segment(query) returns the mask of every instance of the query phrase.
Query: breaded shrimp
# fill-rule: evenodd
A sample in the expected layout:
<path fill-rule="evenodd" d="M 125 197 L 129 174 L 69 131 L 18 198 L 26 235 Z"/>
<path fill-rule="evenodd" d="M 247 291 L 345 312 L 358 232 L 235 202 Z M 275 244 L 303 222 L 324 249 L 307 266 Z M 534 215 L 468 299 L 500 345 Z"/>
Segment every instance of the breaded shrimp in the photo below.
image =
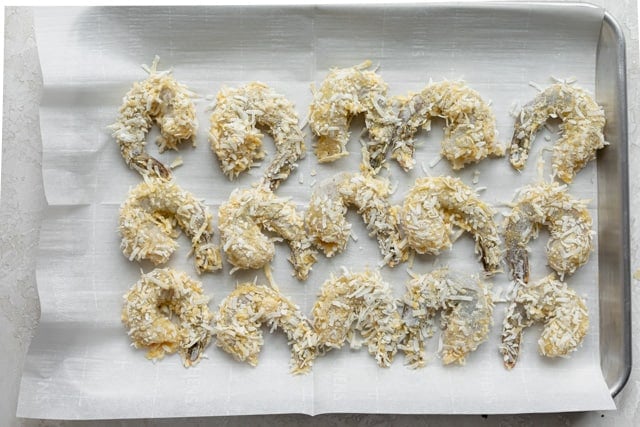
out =
<path fill-rule="evenodd" d="M 521 342 L 524 329 L 530 326 L 535 322 L 544 322 L 544 329 L 538 342 L 540 354 L 549 357 L 566 356 L 577 349 L 586 335 L 589 325 L 589 319 L 585 301 L 564 283 L 556 279 L 553 273 L 532 285 L 519 283 L 516 296 L 507 309 L 503 325 L 501 352 L 503 356 L 505 368 L 512 369 L 515 365 L 519 355 Z"/>
<path fill-rule="evenodd" d="M 566 183 L 571 183 L 577 172 L 585 166 L 589 161 L 595 159 L 596 151 L 607 145 L 603 133 L 605 122 L 605 116 L 602 107 L 598 105 L 591 95 L 581 88 L 563 83 L 559 83 L 550 86 L 535 97 L 531 102 L 524 106 L 516 120 L 513 137 L 510 148 L 510 161 L 513 167 L 520 170 L 524 167 L 534 138 L 540 127 L 551 117 L 562 119 L 560 127 L 562 135 L 555 144 L 553 149 L 552 166 L 555 174 Z"/>
<path fill-rule="evenodd" d="M 217 94 L 217 103 L 210 119 L 211 124 L 209 135 L 211 146 L 219 161 L 224 174 L 233 179 L 252 166 L 255 160 L 263 159 L 266 154 L 262 150 L 262 134 L 255 126 L 264 126 L 273 137 L 276 150 L 273 160 L 266 169 L 262 182 L 272 190 L 277 188 L 297 166 L 297 161 L 305 155 L 304 138 L 298 122 L 298 116 L 291 102 L 264 83 L 253 82 L 238 88 L 224 88 Z"/>
<path fill-rule="evenodd" d="M 444 249 L 449 249 L 452 245 L 450 236 L 455 225 L 472 234 L 476 243 L 476 253 L 480 254 L 485 271 L 492 275 L 499 271 L 502 254 L 498 229 L 493 219 L 495 210 L 480 199 L 477 193 L 457 178 L 445 176 L 419 178 L 405 199 L 400 214 L 402 227 L 410 247 L 420 253 L 438 254 Z"/>
<path fill-rule="evenodd" d="M 318 336 L 320 351 L 327 351 L 333 348 L 341 348 L 347 340 L 354 346 L 356 340 L 355 333 L 359 330 L 370 353 L 374 356 L 379 366 L 388 367 L 392 362 L 403 333 L 403 327 L 390 286 L 384 281 L 378 272 L 367 271 L 360 273 L 346 272 L 337 278 L 333 276 L 322 285 L 321 292 L 314 305 L 312 325 Z"/>
<path fill-rule="evenodd" d="M 445 119 L 444 138 L 441 144 L 441 156 L 450 161 L 454 170 L 463 168 L 466 164 L 480 161 L 488 156 L 504 156 L 505 150 L 497 141 L 495 117 L 488 104 L 480 97 L 479 93 L 459 81 L 445 81 L 436 83 L 431 83 L 418 93 L 392 99 L 390 108 L 399 119 L 393 138 L 392 156 L 406 172 L 414 167 L 415 135 L 419 128 L 430 129 L 432 117 L 440 117 Z"/>
<path fill-rule="evenodd" d="M 306 280 L 311 269 L 316 260 L 316 251 L 312 248 L 304 228 L 303 216 L 297 212 L 295 204 L 287 199 L 277 197 L 268 189 L 263 186 L 244 190 L 236 189 L 231 195 L 228 201 L 222 204 L 219 209 L 219 225 L 221 236 L 221 243 L 228 261 L 237 268 L 244 269 L 258 269 L 263 267 L 271 261 L 275 253 L 273 239 L 263 234 L 262 229 L 275 233 L 286 240 L 291 250 L 290 262 L 293 264 L 295 276 L 300 280 Z"/>
<path fill-rule="evenodd" d="M 156 142 L 161 153 L 167 149 L 177 150 L 179 144 L 185 141 L 193 141 L 197 128 L 197 123 L 195 107 L 191 98 L 193 95 L 186 87 L 175 80 L 169 71 L 158 72 L 156 67 L 160 59 L 156 56 L 149 70 L 149 77 L 141 82 L 136 82 L 124 98 L 117 121 L 110 127 L 120 147 L 121 153 L 128 166 L 143 175 L 157 176 L 166 179 L 170 179 L 172 175 L 170 169 L 158 160 L 150 156 L 145 150 L 146 136 L 153 123 L 158 123 L 162 135 Z"/>
<path fill-rule="evenodd" d="M 291 349 L 291 371 L 296 374 L 308 372 L 311 368 L 313 361 L 317 355 L 317 336 L 300 310 L 293 302 L 284 296 L 276 289 L 251 283 L 245 283 L 240 285 L 228 296 L 223 300 L 218 311 L 215 316 L 215 331 L 217 338 L 216 344 L 239 361 L 246 362 L 253 366 L 257 366 L 259 353 L 263 344 L 261 327 L 264 323 L 272 331 L 279 327 L 286 335 Z"/>
<path fill-rule="evenodd" d="M 210 298 L 204 295 L 201 283 L 193 280 L 186 274 L 172 269 L 156 269 L 144 275 L 124 296 L 124 306 L 122 312 L 122 320 L 135 347 L 148 349 L 146 357 L 153 360 L 162 359 L 165 353 L 179 352 L 185 367 L 192 366 L 199 361 L 204 350 L 210 342 L 212 330 L 211 323 L 213 316 L 208 307 Z M 172 321 L 171 315 L 177 316 L 177 321 Z"/>
<path fill-rule="evenodd" d="M 191 240 L 198 273 L 221 269 L 220 249 L 213 241 L 212 215 L 206 205 L 173 182 L 158 178 L 145 177 L 145 181 L 130 191 L 127 200 L 121 205 L 119 221 L 119 230 L 122 237 L 121 248 L 125 256 L 132 260 L 148 259 L 156 265 L 165 263 L 178 246 L 175 240 L 177 234 L 174 229 L 176 223 L 187 235 Z"/>
<path fill-rule="evenodd" d="M 433 320 L 437 313 L 441 310 L 442 346 L 442 359 L 444 364 L 456 363 L 464 364 L 466 356 L 486 340 L 492 323 L 493 303 L 490 293 L 486 285 L 477 279 L 464 278 L 454 275 L 445 267 L 423 275 L 414 275 L 407 287 L 407 291 L 403 299 L 404 306 L 402 312 L 402 316 L 407 332 L 401 346 L 406 355 L 408 364 L 415 368 L 425 366 L 424 342 L 434 334 Z"/>
<path fill-rule="evenodd" d="M 566 274 L 573 274 L 577 268 L 585 264 L 588 260 L 593 247 L 592 219 L 584 201 L 575 199 L 567 193 L 566 186 L 555 183 L 540 183 L 520 190 L 512 211 L 506 218 L 505 229 L 506 259 L 513 280 L 528 282 L 529 272 L 527 245 L 530 239 L 537 237 L 539 224 L 548 226 L 550 237 L 547 247 L 548 264 L 562 276 Z"/>
<path fill-rule="evenodd" d="M 387 85 L 375 71 L 366 70 L 372 65 L 368 60 L 351 68 L 331 69 L 319 88 L 314 93 L 314 98 L 310 108 L 309 124 L 314 134 L 318 136 L 315 152 L 320 163 L 331 162 L 349 154 L 345 148 L 350 136 L 349 128 L 352 117 L 361 113 L 365 113 L 365 124 L 373 141 L 366 145 L 367 154 L 365 160 L 374 171 L 378 170 L 385 160 L 387 150 L 393 128 L 388 126 L 397 120 L 387 112 Z"/>
<path fill-rule="evenodd" d="M 352 225 L 346 221 L 347 206 L 354 205 L 363 218 L 371 235 L 376 237 L 385 263 L 392 267 L 407 259 L 408 253 L 405 240 L 401 236 L 398 224 L 397 212 L 390 204 L 388 200 L 390 189 L 388 180 L 381 178 L 375 177 L 368 173 L 352 173 L 342 172 L 318 185 L 312 194 L 308 209 L 305 216 L 305 223 L 310 237 L 315 245 L 324 252 L 326 256 L 331 257 L 345 249 Z"/>

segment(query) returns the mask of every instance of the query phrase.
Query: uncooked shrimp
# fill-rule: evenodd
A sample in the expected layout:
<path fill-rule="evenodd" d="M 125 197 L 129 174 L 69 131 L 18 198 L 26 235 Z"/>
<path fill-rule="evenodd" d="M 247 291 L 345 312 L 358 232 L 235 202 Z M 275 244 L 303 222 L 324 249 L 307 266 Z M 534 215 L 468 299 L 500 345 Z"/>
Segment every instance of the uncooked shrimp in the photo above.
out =
<path fill-rule="evenodd" d="M 479 253 L 485 270 L 489 274 L 494 274 L 499 271 L 502 254 L 498 229 L 493 219 L 495 210 L 480 199 L 476 192 L 457 178 L 445 176 L 419 178 L 405 199 L 400 213 L 401 223 L 409 246 L 419 253 L 439 254 L 443 249 L 449 249 L 452 245 L 450 236 L 455 225 L 472 234 L 476 243 L 476 253 Z"/>
<path fill-rule="evenodd" d="M 393 128 L 389 126 L 397 120 L 387 110 L 387 85 L 375 71 L 366 70 L 372 65 L 368 60 L 351 68 L 331 69 L 319 88 L 313 94 L 313 99 L 310 109 L 309 123 L 312 130 L 318 137 L 315 153 L 320 163 L 331 162 L 349 154 L 346 147 L 350 137 L 349 129 L 351 120 L 354 116 L 361 113 L 365 113 L 365 124 L 373 140 L 366 146 L 368 163 L 374 171 L 378 170 L 385 160 L 387 150 Z"/>
<path fill-rule="evenodd" d="M 524 329 L 530 326 L 535 322 L 544 322 L 544 327 L 538 343 L 540 354 L 550 357 L 566 356 L 577 349 L 586 335 L 589 325 L 589 319 L 585 301 L 564 283 L 558 280 L 553 273 L 532 285 L 519 283 L 516 296 L 507 309 L 503 324 L 502 343 L 500 350 L 503 356 L 504 364 L 507 369 L 512 369 L 516 364 L 519 354 Z"/>
<path fill-rule="evenodd" d="M 198 273 L 221 269 L 220 249 L 213 241 L 212 215 L 206 205 L 173 182 L 158 178 L 145 177 L 145 181 L 130 191 L 127 199 L 121 206 L 119 220 L 119 229 L 122 237 L 121 248 L 130 261 L 147 259 L 157 265 L 165 263 L 178 246 L 175 240 L 177 233 L 175 229 L 175 223 L 187 234 L 191 241 Z"/>
<path fill-rule="evenodd" d="M 161 136 L 156 142 L 161 153 L 167 149 L 177 150 L 179 144 L 185 141 L 193 141 L 197 128 L 197 123 L 195 107 L 192 98 L 193 94 L 184 85 L 177 82 L 169 71 L 157 72 L 157 66 L 159 59 L 156 55 L 151 66 L 148 70 L 150 75 L 146 80 L 134 83 L 133 87 L 124 97 L 117 121 L 110 127 L 120 147 L 121 153 L 128 166 L 143 175 L 149 175 L 169 179 L 172 175 L 170 169 L 161 162 L 148 154 L 145 149 L 147 135 L 153 123 L 157 123 L 160 129 Z"/>
<path fill-rule="evenodd" d="M 304 139 L 293 104 L 282 95 L 263 83 L 253 82 L 238 88 L 224 88 L 217 94 L 217 102 L 210 119 L 211 124 L 209 135 L 211 146 L 219 161 L 224 174 L 233 179 L 253 165 L 254 161 L 264 158 L 265 154 L 262 148 L 262 134 L 255 126 L 265 126 L 273 137 L 276 150 L 274 158 L 266 169 L 262 180 L 271 190 L 275 190 L 297 166 L 298 159 L 304 157 L 305 149 Z"/>
<path fill-rule="evenodd" d="M 415 368 L 425 366 L 424 346 L 426 339 L 432 337 L 434 333 L 433 318 L 441 310 L 442 346 L 442 359 L 444 364 L 456 363 L 464 364 L 466 356 L 477 349 L 479 345 L 486 341 L 492 324 L 493 302 L 487 285 L 477 279 L 465 278 L 454 275 L 446 267 L 421 275 L 414 275 L 407 287 L 407 291 L 403 299 L 402 317 L 407 330 L 401 346 L 405 353 L 409 365 Z"/>
<path fill-rule="evenodd" d="M 445 81 L 429 84 L 419 93 L 394 98 L 391 102 L 391 110 L 400 118 L 393 137 L 392 156 L 406 172 L 414 167 L 415 135 L 419 128 L 430 129 L 432 117 L 440 117 L 445 119 L 444 138 L 441 144 L 441 155 L 450 161 L 454 170 L 463 168 L 466 164 L 479 161 L 489 156 L 504 156 L 505 148 L 497 142 L 497 135 L 495 117 L 488 104 L 481 97 L 479 93 L 459 81 Z"/>
<path fill-rule="evenodd" d="M 222 204 L 219 209 L 219 225 L 221 236 L 221 243 L 228 261 L 237 268 L 244 269 L 260 269 L 273 259 L 275 252 L 274 240 L 262 233 L 262 229 L 275 233 L 286 240 L 291 250 L 291 256 L 290 261 L 294 268 L 294 274 L 300 280 L 306 280 L 311 269 L 316 260 L 316 252 L 312 247 L 310 240 L 306 237 L 303 216 L 297 212 L 295 204 L 289 200 L 275 196 L 273 192 L 266 188 L 260 187 L 242 190 L 236 189 L 231 195 L 228 201 Z"/>
<path fill-rule="evenodd" d="M 598 105 L 591 95 L 581 88 L 563 83 L 559 83 L 550 86 L 539 94 L 529 103 L 523 107 L 516 120 L 513 137 L 510 148 L 510 162 L 514 168 L 521 170 L 525 165 L 533 139 L 540 128 L 550 117 L 562 120 L 560 127 L 562 135 L 556 142 L 553 149 L 552 166 L 555 174 L 564 182 L 571 183 L 577 172 L 585 166 L 589 161 L 595 159 L 596 151 L 607 145 L 603 132 L 606 120 L 602 107 Z"/>
<path fill-rule="evenodd" d="M 587 262 L 593 247 L 592 242 L 593 238 L 592 219 L 584 201 L 575 199 L 567 193 L 566 186 L 555 183 L 541 183 L 521 189 L 511 212 L 506 218 L 505 229 L 506 259 L 513 280 L 527 282 L 529 277 L 529 268 L 527 244 L 531 238 L 537 237 L 539 225 L 542 224 L 548 227 L 550 239 L 547 245 L 548 265 L 561 275 L 574 273 L 576 269 Z"/>
<path fill-rule="evenodd" d="M 187 274 L 171 269 L 155 269 L 141 277 L 124 296 L 124 306 L 122 312 L 122 321 L 126 327 L 134 347 L 147 349 L 146 357 L 153 360 L 162 359 L 166 352 L 170 354 L 178 351 L 186 368 L 199 362 L 204 350 L 210 342 L 212 331 L 211 323 L 213 316 L 208 306 L 210 298 L 203 294 L 201 283 L 191 279 Z M 177 322 L 170 319 L 174 315 L 178 317 Z"/>
<path fill-rule="evenodd" d="M 351 225 L 346 219 L 347 206 L 354 205 L 363 218 L 371 235 L 376 236 L 385 263 L 392 267 L 406 260 L 408 256 L 406 240 L 400 234 L 396 209 L 390 205 L 388 198 L 390 194 L 390 188 L 388 180 L 381 178 L 375 177 L 367 173 L 352 173 L 342 172 L 318 185 L 312 194 L 307 212 L 305 216 L 305 224 L 313 243 L 329 257 L 341 252 L 345 249 L 351 230 Z"/>
<path fill-rule="evenodd" d="M 258 365 L 258 356 L 263 344 L 261 325 L 265 324 L 272 331 L 278 327 L 286 334 L 291 350 L 291 369 L 293 373 L 306 373 L 311 369 L 313 361 L 317 355 L 317 336 L 300 310 L 293 302 L 281 294 L 277 289 L 256 285 L 252 283 L 246 283 L 240 285 L 228 296 L 221 303 L 214 322 L 217 339 L 216 344 L 239 361 L 246 362 L 253 366 Z"/>
<path fill-rule="evenodd" d="M 321 292 L 313 307 L 313 328 L 318 335 L 320 351 L 327 351 L 333 348 L 341 348 L 346 341 L 357 347 L 355 332 L 359 330 L 370 354 L 374 356 L 379 366 L 388 367 L 392 362 L 403 333 L 403 325 L 390 287 L 382 278 L 379 272 L 366 271 L 361 273 L 346 272 L 337 278 L 333 276 L 322 285 Z"/>

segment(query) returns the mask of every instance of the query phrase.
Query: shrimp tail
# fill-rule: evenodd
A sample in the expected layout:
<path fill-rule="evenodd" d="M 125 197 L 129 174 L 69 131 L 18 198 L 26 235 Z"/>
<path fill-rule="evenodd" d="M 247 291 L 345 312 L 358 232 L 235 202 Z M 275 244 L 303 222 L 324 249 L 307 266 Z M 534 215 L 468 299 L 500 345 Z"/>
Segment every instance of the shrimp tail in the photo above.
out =
<path fill-rule="evenodd" d="M 183 363 L 185 367 L 189 367 L 193 365 L 197 361 L 199 360 L 206 345 L 206 343 L 202 341 L 198 341 L 186 350 L 186 357 L 183 357 Z"/>
<path fill-rule="evenodd" d="M 517 246 L 514 248 L 508 248 L 506 255 L 507 262 L 511 272 L 511 279 L 518 282 L 527 283 L 529 282 L 529 273 L 530 271 L 528 257 L 528 252 L 526 248 L 527 247 Z"/>
<path fill-rule="evenodd" d="M 208 240 L 206 244 L 196 245 L 194 252 L 197 272 L 201 274 L 202 272 L 218 270 L 222 268 L 222 264 L 220 248 L 213 244 L 208 243 Z"/>
<path fill-rule="evenodd" d="M 306 280 L 308 277 L 313 265 L 317 260 L 317 251 L 312 246 L 310 240 L 305 238 L 300 240 L 292 240 L 288 243 L 291 250 L 289 261 L 294 266 L 295 276 L 300 280 Z"/>
<path fill-rule="evenodd" d="M 522 170 L 526 163 L 530 150 L 532 137 L 531 132 L 527 132 L 521 128 L 523 128 L 520 118 L 518 118 L 515 127 L 509 150 L 509 160 L 512 166 L 517 170 Z"/>
<path fill-rule="evenodd" d="M 135 170 L 141 174 L 146 174 L 150 173 L 158 177 L 169 181 L 172 177 L 172 173 L 163 163 L 156 159 L 150 156 L 145 153 L 135 157 L 130 161 L 129 165 Z"/>
<path fill-rule="evenodd" d="M 520 350 L 523 334 L 523 330 L 532 323 L 528 318 L 524 308 L 522 304 L 514 300 L 510 304 L 506 311 L 501 338 L 502 344 L 500 350 L 503 356 L 503 362 L 506 369 L 510 370 L 516 365 Z"/>

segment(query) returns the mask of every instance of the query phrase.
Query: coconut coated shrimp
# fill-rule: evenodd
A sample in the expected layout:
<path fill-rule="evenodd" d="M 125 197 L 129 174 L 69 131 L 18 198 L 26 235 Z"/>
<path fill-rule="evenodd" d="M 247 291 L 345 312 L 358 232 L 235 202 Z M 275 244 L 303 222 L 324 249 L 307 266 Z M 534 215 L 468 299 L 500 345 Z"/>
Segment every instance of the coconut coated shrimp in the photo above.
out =
<path fill-rule="evenodd" d="M 593 247 L 592 219 L 584 202 L 573 198 L 566 191 L 566 185 L 541 183 L 537 185 L 526 187 L 520 191 L 520 195 L 514 205 L 512 212 L 507 216 L 505 227 L 506 261 L 510 268 L 513 280 L 528 282 L 529 272 L 527 245 L 530 239 L 537 236 L 539 224 L 547 225 L 550 235 L 550 239 L 547 245 L 548 264 L 561 275 L 574 273 L 576 269 L 587 262 Z"/>
<path fill-rule="evenodd" d="M 604 139 L 605 114 L 603 110 L 587 92 L 581 88 L 563 83 L 559 83 L 551 86 L 540 93 L 528 104 L 524 106 L 516 120 L 513 137 L 510 148 L 510 161 L 513 167 L 519 170 L 523 168 L 527 159 L 533 139 L 540 128 L 549 117 L 559 118 L 563 121 L 560 127 L 562 134 L 553 148 L 552 165 L 555 174 L 564 182 L 571 183 L 577 172 L 585 166 L 589 161 L 594 159 L 597 150 L 603 148 L 607 143 Z"/>
<path fill-rule="evenodd" d="M 143 274 L 141 278 L 124 296 L 124 306 L 122 312 L 122 319 L 135 348 L 147 348 L 147 358 L 154 360 L 163 358 L 164 354 L 178 351 L 185 367 L 192 366 L 199 361 L 204 350 L 210 342 L 212 330 L 211 323 L 213 316 L 208 307 L 209 298 L 204 294 L 200 283 L 191 279 L 187 274 L 170 269 L 156 269 L 147 274 Z M 170 320 L 173 315 L 177 316 L 178 321 Z"/>
<path fill-rule="evenodd" d="M 400 235 L 396 210 L 388 202 L 390 191 L 388 180 L 367 174 L 342 172 L 325 181 L 316 187 L 311 197 L 308 209 L 305 216 L 305 223 L 310 237 L 315 245 L 329 257 L 341 252 L 345 249 L 352 225 L 346 221 L 347 206 L 354 205 L 363 218 L 371 234 L 377 237 L 378 243 L 385 262 L 391 267 L 406 260 L 408 256 L 406 242 Z"/>
<path fill-rule="evenodd" d="M 217 94 L 217 103 L 210 119 L 211 124 L 209 135 L 211 146 L 219 160 L 222 170 L 229 178 L 233 179 L 246 170 L 257 160 L 264 158 L 265 154 L 262 150 L 262 134 L 255 126 L 266 126 L 273 137 L 276 148 L 274 159 L 265 171 L 263 181 L 271 190 L 275 190 L 297 166 L 296 161 L 304 156 L 305 148 L 303 136 L 293 104 L 264 83 L 253 82 L 238 88 L 224 88 Z"/>
<path fill-rule="evenodd" d="M 472 285 L 465 283 L 469 279 L 463 279 L 450 274 L 447 268 L 441 268 L 428 274 L 414 275 L 407 287 L 407 291 L 403 299 L 404 307 L 401 315 L 408 330 L 402 344 L 402 348 L 405 352 L 409 365 L 415 368 L 425 366 L 424 341 L 434 335 L 433 320 L 438 311 L 442 311 L 441 320 L 442 334 L 442 359 L 444 364 L 457 363 L 464 364 L 466 356 L 486 340 L 492 323 L 493 305 L 490 293 L 485 285 L 477 280 Z"/>
<path fill-rule="evenodd" d="M 341 348 L 347 340 L 355 347 L 356 331 L 360 331 L 370 354 L 374 356 L 379 366 L 384 367 L 390 366 L 403 333 L 403 327 L 390 286 L 384 281 L 378 272 L 366 271 L 362 273 L 345 273 L 337 278 L 333 276 L 322 285 L 321 292 L 313 308 L 313 326 L 318 336 L 320 349 L 326 351 L 332 348 Z"/>
<path fill-rule="evenodd" d="M 122 237 L 121 248 L 130 261 L 148 259 L 156 265 L 166 263 L 178 245 L 174 239 L 178 236 L 174 229 L 176 223 L 187 235 L 191 240 L 198 273 L 220 269 L 221 265 L 220 251 L 213 241 L 213 229 L 211 223 L 212 216 L 207 207 L 199 200 L 173 182 L 158 178 L 145 177 L 145 181 L 130 191 L 127 200 L 120 206 L 119 229 Z"/>
<path fill-rule="evenodd" d="M 167 149 L 177 150 L 179 143 L 193 139 L 197 129 L 197 124 L 195 107 L 191 98 L 192 94 L 186 87 L 175 80 L 169 71 L 157 72 L 157 66 L 159 59 L 156 55 L 149 71 L 149 77 L 141 82 L 136 82 L 124 98 L 116 123 L 111 126 L 112 132 L 120 147 L 122 155 L 128 166 L 143 175 L 157 176 L 168 179 L 172 176 L 171 170 L 158 160 L 150 156 L 145 150 L 146 136 L 153 123 L 158 123 L 162 135 L 157 141 L 160 153 Z"/>
<path fill-rule="evenodd" d="M 564 283 L 556 279 L 554 273 L 532 285 L 520 284 L 515 298 L 510 304 L 506 313 L 503 326 L 501 351 L 506 369 L 512 369 L 515 365 L 519 356 L 520 346 L 524 329 L 530 326 L 535 322 L 544 322 L 544 328 L 538 343 L 540 354 L 550 357 L 566 356 L 577 349 L 582 342 L 587 332 L 589 325 L 589 319 L 585 301 Z"/>
<path fill-rule="evenodd" d="M 291 368 L 293 373 L 306 373 L 311 369 L 312 363 L 317 355 L 317 337 L 305 317 L 294 303 L 282 295 L 278 290 L 264 286 L 258 286 L 252 283 L 245 283 L 237 287 L 220 305 L 219 311 L 215 316 L 215 330 L 217 337 L 217 345 L 230 354 L 238 361 L 247 362 L 253 366 L 257 366 L 259 353 L 263 344 L 261 327 L 264 323 L 272 331 L 278 327 L 286 334 L 291 348 Z"/>
<path fill-rule="evenodd" d="M 476 193 L 458 178 L 442 176 L 419 178 L 405 199 L 400 215 L 401 221 L 409 246 L 419 253 L 439 254 L 441 250 L 450 248 L 452 244 L 450 237 L 453 224 L 472 234 L 476 242 L 476 252 L 480 254 L 485 271 L 489 274 L 494 274 L 499 271 L 502 254 L 498 229 L 493 219 L 495 212 L 493 208 L 482 201 Z"/>
<path fill-rule="evenodd" d="M 312 131 L 319 137 L 315 151 L 319 163 L 331 162 L 347 155 L 346 145 L 350 136 L 349 128 L 351 120 L 356 114 L 365 113 L 365 123 L 368 130 L 374 140 L 367 145 L 367 154 L 368 162 L 374 170 L 378 170 L 384 161 L 392 129 L 388 125 L 396 119 L 387 113 L 387 84 L 373 71 L 367 70 L 371 65 L 371 60 L 363 63 L 349 68 L 339 69 L 335 68 L 330 71 L 318 90 L 313 92 L 314 98 L 310 107 L 309 123 Z"/>
<path fill-rule="evenodd" d="M 406 172 L 414 167 L 415 135 L 419 128 L 430 129 L 432 117 L 441 117 L 445 119 L 444 139 L 441 144 L 441 155 L 450 161 L 454 170 L 463 168 L 467 163 L 478 162 L 488 156 L 503 156 L 505 150 L 496 140 L 496 130 L 495 117 L 489 106 L 476 91 L 469 88 L 462 82 L 443 81 L 429 84 L 421 92 L 404 97 L 397 97 L 391 102 L 400 122 L 397 126 L 393 140 L 392 156 Z"/>
<path fill-rule="evenodd" d="M 219 226 L 221 234 L 221 243 L 227 259 L 237 268 L 246 269 L 260 269 L 271 261 L 275 253 L 275 247 L 272 239 L 265 235 L 260 229 L 264 229 L 277 234 L 286 240 L 291 250 L 290 262 L 293 264 L 295 276 L 300 280 L 306 280 L 311 269 L 316 260 L 316 253 L 306 235 L 303 218 L 297 211 L 294 203 L 286 199 L 275 196 L 272 191 L 262 187 L 234 191 L 227 202 L 220 206 L 219 213 Z"/>

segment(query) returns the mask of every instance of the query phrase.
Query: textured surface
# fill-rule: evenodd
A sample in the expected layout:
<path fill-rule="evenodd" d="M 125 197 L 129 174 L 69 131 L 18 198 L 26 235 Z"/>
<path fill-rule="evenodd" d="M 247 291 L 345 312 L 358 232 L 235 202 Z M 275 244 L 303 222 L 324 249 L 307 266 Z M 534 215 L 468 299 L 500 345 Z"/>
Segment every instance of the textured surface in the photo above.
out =
<path fill-rule="evenodd" d="M 40 166 L 40 141 L 37 106 L 39 97 L 40 79 L 37 55 L 33 33 L 32 16 L 30 10 L 8 8 L 6 13 L 5 60 L 5 95 L 4 112 L 2 202 L 0 214 L 1 257 L 0 318 L 0 344 L 5 351 L 0 355 L 0 389 L 4 398 L 0 402 L 0 425 L 80 425 L 99 426 L 152 424 L 144 421 L 120 422 L 62 422 L 27 420 L 15 420 L 14 416 L 18 386 L 24 355 L 37 322 L 38 305 L 35 287 L 34 267 L 40 214 L 43 202 Z M 460 425 L 532 425 L 536 424 L 633 425 L 640 421 L 640 370 L 637 362 L 628 384 L 616 400 L 619 410 L 611 413 L 550 414 L 535 416 L 493 416 L 483 419 L 478 416 L 455 417 L 454 422 Z M 226 418 L 157 422 L 153 425 L 245 425 L 249 423 L 259 425 L 292 425 L 304 422 L 310 425 L 381 425 L 385 424 L 410 425 L 415 423 L 436 424 L 451 420 L 438 416 L 329 415 L 312 418 L 298 414 L 266 417 Z M 640 157 L 637 139 L 638 60 L 638 45 L 635 1 L 629 0 L 623 2 L 605 1 L 596 2 L 610 10 L 619 20 L 626 33 L 628 54 L 630 154 L 630 177 L 639 176 L 636 164 Z M 640 243 L 639 225 L 632 219 L 632 272 L 639 268 L 634 255 Z M 638 181 L 631 178 L 631 200 L 632 218 L 638 207 Z M 632 292 L 634 305 L 633 326 L 637 330 L 639 319 L 637 282 L 633 282 Z M 640 354 L 639 342 L 634 342 L 634 356 L 637 361 Z"/>

